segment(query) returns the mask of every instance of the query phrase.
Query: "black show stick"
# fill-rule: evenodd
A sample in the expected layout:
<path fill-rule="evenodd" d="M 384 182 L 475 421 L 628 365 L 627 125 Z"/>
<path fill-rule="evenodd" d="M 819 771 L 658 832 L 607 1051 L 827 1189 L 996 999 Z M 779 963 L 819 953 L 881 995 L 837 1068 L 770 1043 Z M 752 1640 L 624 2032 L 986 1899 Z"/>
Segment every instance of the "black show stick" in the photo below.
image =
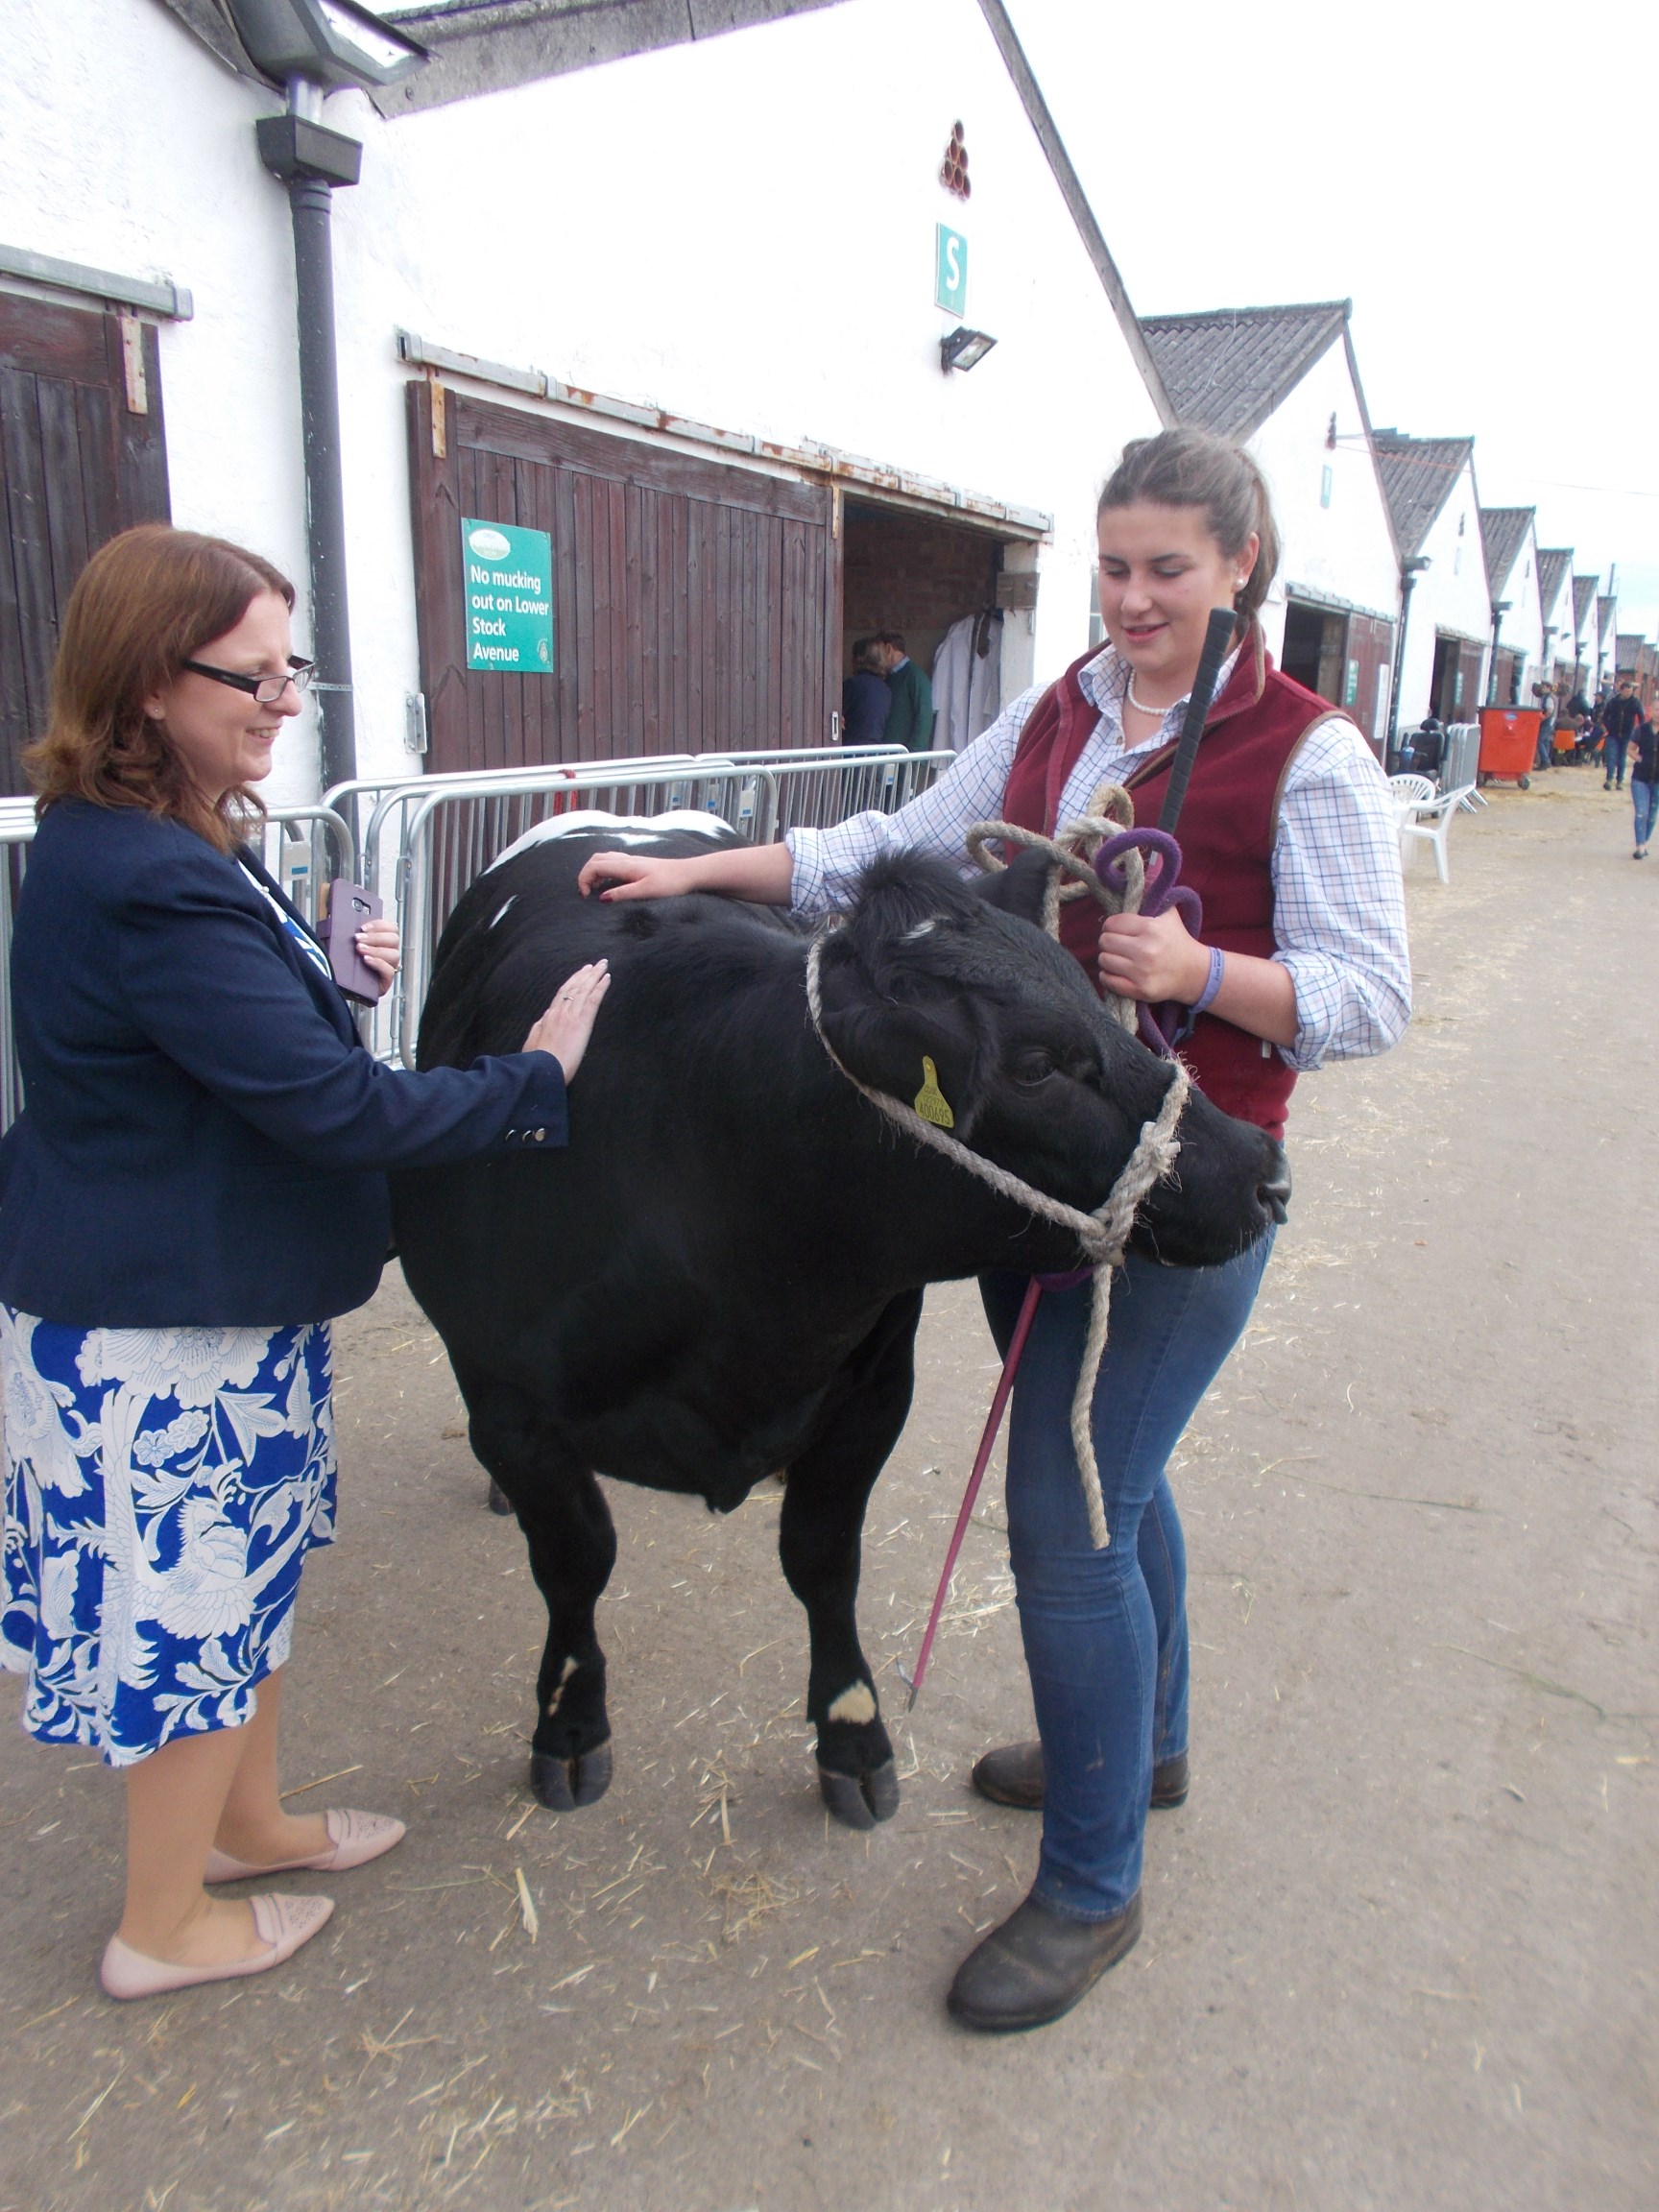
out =
<path fill-rule="evenodd" d="M 1209 617 L 1204 646 L 1192 687 L 1158 825 L 1162 831 L 1173 835 L 1181 814 L 1206 719 L 1213 702 L 1220 667 L 1229 648 L 1237 617 L 1231 610 L 1217 607 Z"/>

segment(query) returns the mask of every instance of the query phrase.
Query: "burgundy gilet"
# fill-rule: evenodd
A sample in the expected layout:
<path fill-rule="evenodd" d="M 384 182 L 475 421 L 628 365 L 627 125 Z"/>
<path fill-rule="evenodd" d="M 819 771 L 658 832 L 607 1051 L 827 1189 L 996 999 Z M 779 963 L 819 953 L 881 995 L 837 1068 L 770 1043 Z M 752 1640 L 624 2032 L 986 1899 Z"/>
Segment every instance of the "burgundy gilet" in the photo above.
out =
<path fill-rule="evenodd" d="M 1203 899 L 1203 941 L 1225 950 L 1269 957 L 1275 949 L 1271 858 L 1286 772 L 1301 743 L 1316 725 L 1338 715 L 1329 703 L 1276 669 L 1254 625 L 1207 720 L 1177 830 L 1183 855 L 1182 879 Z M 1100 717 L 1080 685 L 1080 673 L 1101 651 L 1097 646 L 1078 659 L 1038 701 L 1024 726 L 1004 790 L 1003 819 L 1052 836 L 1065 786 Z M 1221 1109 L 1282 1138 L 1295 1074 L 1273 1046 L 1207 1012 L 1180 1050 L 1198 1087 Z M 1139 826 L 1156 827 L 1173 760 L 1172 743 L 1147 756 L 1126 779 Z M 1061 937 L 1097 988 L 1098 907 L 1089 899 L 1062 906 Z"/>

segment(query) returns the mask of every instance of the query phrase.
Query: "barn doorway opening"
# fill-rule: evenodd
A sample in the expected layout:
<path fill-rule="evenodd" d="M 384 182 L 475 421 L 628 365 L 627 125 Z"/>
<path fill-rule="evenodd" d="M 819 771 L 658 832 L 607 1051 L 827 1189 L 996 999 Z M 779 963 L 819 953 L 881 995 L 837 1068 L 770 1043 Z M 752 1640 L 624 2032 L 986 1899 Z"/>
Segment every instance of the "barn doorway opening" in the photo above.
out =
<path fill-rule="evenodd" d="M 1385 731 L 1395 627 L 1387 619 L 1357 609 L 1339 610 L 1293 597 L 1288 598 L 1281 666 L 1285 672 L 1349 714 L 1380 756 Z"/>
<path fill-rule="evenodd" d="M 911 661 L 935 684 L 934 749 L 961 749 L 1000 711 L 1003 608 L 998 604 L 1006 542 L 990 529 L 873 501 L 847 498 L 843 512 L 842 676 L 853 676 L 857 643 L 881 631 L 900 634 Z M 938 656 L 949 636 L 952 644 L 944 663 Z"/>
<path fill-rule="evenodd" d="M 1287 601 L 1281 666 L 1286 674 L 1334 703 L 1340 703 L 1347 624 L 1343 613 L 1290 597 Z"/>
<path fill-rule="evenodd" d="M 1483 647 L 1479 643 L 1450 633 L 1437 632 L 1431 692 L 1431 710 L 1446 725 L 1473 720 L 1479 703 L 1479 683 Z"/>

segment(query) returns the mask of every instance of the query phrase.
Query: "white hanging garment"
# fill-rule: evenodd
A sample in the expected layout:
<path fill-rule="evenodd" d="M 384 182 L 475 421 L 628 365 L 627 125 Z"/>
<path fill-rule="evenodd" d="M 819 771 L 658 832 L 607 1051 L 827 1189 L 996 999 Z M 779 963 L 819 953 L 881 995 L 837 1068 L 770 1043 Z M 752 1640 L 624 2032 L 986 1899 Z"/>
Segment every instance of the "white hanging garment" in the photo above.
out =
<path fill-rule="evenodd" d="M 1001 614 L 991 609 L 979 614 L 961 618 L 949 629 L 936 653 L 931 675 L 935 714 L 934 747 L 961 752 L 995 720 L 1000 709 L 1000 668 Z"/>

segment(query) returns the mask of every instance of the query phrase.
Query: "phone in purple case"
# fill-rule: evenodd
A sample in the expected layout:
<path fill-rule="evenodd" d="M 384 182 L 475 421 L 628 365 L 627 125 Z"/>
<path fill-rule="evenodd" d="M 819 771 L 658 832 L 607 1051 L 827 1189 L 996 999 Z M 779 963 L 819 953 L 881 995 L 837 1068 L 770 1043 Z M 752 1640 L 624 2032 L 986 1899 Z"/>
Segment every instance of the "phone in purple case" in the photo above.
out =
<path fill-rule="evenodd" d="M 381 979 L 361 957 L 354 941 L 357 932 L 366 922 L 381 917 L 382 903 L 377 895 L 341 878 L 329 884 L 327 912 L 321 930 L 335 979 L 344 996 L 368 1005 L 377 1004 L 381 996 Z"/>

